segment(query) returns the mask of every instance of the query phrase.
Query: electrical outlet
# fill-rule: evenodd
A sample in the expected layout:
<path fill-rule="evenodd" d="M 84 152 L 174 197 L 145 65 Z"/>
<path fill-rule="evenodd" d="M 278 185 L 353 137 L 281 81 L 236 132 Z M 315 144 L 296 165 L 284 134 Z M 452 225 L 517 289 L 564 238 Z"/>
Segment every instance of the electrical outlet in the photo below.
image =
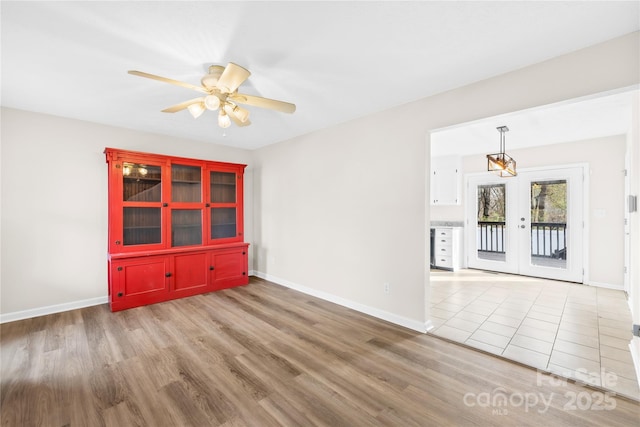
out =
<path fill-rule="evenodd" d="M 386 294 L 390 294 L 390 283 L 386 282 L 383 285 L 384 293 Z"/>

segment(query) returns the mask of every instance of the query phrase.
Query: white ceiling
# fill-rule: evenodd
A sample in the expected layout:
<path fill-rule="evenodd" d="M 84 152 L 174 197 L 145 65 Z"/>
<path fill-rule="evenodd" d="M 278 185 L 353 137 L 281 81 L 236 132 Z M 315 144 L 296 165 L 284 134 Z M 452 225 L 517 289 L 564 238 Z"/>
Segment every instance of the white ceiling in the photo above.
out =
<path fill-rule="evenodd" d="M 401 2 L 216 2 L 1 2 L 1 106 L 38 112 L 213 143 L 251 149 L 271 144 L 500 74 L 629 33 L 640 29 L 640 2 L 595 1 Z M 195 121 L 186 110 L 175 114 L 160 113 L 161 109 L 197 96 L 195 91 L 126 74 L 133 69 L 197 84 L 210 64 L 226 65 L 230 60 L 249 69 L 253 73 L 240 92 L 296 103 L 297 111 L 291 115 L 250 107 L 252 125 L 241 129 L 232 125 L 223 136 L 213 113 L 207 112 Z M 497 145 L 498 135 L 493 126 L 493 139 Z"/>
<path fill-rule="evenodd" d="M 506 152 L 516 149 L 590 139 L 609 136 L 626 134 L 632 126 L 632 113 L 633 93 L 638 93 L 638 88 L 627 88 L 624 90 L 609 94 L 599 94 L 582 99 L 572 100 L 523 111 L 519 111 L 436 130 L 431 133 L 431 156 L 484 154 L 499 152 L 500 144 L 500 135 L 497 126 L 507 126 L 509 130 L 505 135 Z"/>

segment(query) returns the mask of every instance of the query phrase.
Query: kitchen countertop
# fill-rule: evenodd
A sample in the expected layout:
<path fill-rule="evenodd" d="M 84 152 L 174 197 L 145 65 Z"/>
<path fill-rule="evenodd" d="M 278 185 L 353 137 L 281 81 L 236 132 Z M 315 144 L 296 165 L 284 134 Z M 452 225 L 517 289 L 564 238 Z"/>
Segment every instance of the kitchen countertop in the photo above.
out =
<path fill-rule="evenodd" d="M 431 221 L 430 224 L 431 227 L 462 227 L 464 226 L 464 222 L 462 221 Z"/>

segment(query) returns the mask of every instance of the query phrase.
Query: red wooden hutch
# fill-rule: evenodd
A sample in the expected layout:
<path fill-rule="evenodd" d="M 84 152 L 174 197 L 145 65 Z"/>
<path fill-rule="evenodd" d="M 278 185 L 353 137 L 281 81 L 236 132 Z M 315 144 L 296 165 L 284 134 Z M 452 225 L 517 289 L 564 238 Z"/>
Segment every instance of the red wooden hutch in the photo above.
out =
<path fill-rule="evenodd" d="M 246 165 L 183 158 L 106 148 L 105 152 L 109 170 L 108 175 L 109 203 L 108 262 L 109 299 L 111 311 L 116 311 L 177 298 L 248 284 L 248 243 L 244 243 L 243 226 L 243 175 Z"/>

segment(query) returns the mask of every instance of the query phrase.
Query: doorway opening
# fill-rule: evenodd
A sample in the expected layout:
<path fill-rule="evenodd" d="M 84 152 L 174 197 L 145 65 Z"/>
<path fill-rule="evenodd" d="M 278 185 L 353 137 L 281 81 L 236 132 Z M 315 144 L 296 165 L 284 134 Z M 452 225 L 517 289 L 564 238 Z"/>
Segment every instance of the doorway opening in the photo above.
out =
<path fill-rule="evenodd" d="M 638 289 L 623 288 L 628 279 L 626 260 L 630 249 L 624 245 L 628 228 L 621 225 L 625 216 L 625 198 L 629 191 L 625 184 L 624 171 L 628 169 L 629 144 L 638 142 L 630 137 L 632 100 L 638 101 L 636 87 L 498 116 L 437 130 L 430 134 L 432 167 L 435 160 L 456 157 L 461 173 L 458 197 L 446 197 L 446 188 L 436 189 L 445 194 L 432 200 L 428 222 L 431 227 L 452 226 L 464 233 L 464 262 L 461 270 L 432 269 L 427 296 L 430 333 L 542 369 L 604 387 L 640 400 L 637 377 L 629 349 L 632 319 L 628 295 Z M 496 127 L 507 123 L 511 130 L 510 150 L 518 160 L 518 178 L 495 178 L 486 172 L 485 154 L 492 151 Z M 615 387 L 597 380 L 602 368 L 619 376 Z M 570 276 L 545 276 L 542 272 L 565 273 Z M 575 219 L 573 213 L 581 214 L 583 219 Z M 583 230 L 576 236 L 571 236 L 574 230 Z"/>

